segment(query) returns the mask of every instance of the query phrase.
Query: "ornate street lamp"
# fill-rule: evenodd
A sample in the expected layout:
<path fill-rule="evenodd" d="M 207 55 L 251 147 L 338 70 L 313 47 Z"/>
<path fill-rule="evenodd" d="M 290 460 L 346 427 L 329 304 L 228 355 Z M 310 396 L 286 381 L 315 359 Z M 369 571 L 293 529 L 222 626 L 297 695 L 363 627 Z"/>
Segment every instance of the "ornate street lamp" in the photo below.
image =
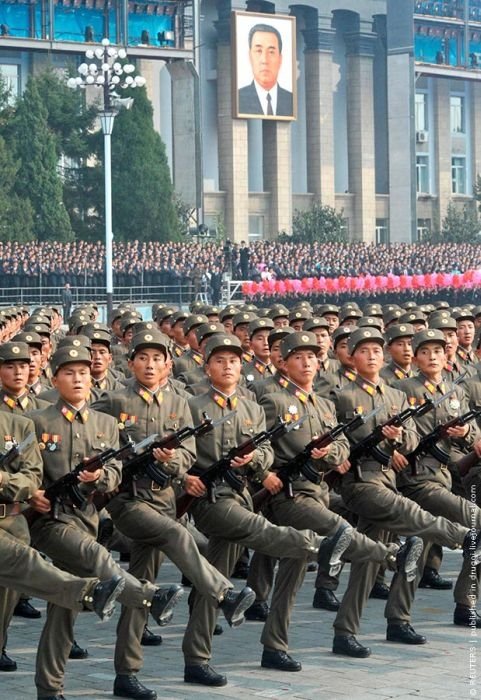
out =
<path fill-rule="evenodd" d="M 133 98 L 121 99 L 116 90 L 145 86 L 146 79 L 139 75 L 135 75 L 135 66 L 129 63 L 121 62 L 127 60 L 127 51 L 123 48 L 117 49 L 110 45 L 109 39 L 104 38 L 100 47 L 87 49 L 85 53 L 86 61 L 80 64 L 78 68 L 79 75 L 68 79 L 67 86 L 73 89 L 92 87 L 97 88 L 102 92 L 103 104 L 99 112 L 99 117 L 104 138 L 105 213 L 106 276 L 107 318 L 110 318 L 113 307 L 113 261 L 112 244 L 113 240 L 112 223 L 111 153 L 111 138 L 115 117 L 121 107 L 130 108 L 133 102 Z"/>

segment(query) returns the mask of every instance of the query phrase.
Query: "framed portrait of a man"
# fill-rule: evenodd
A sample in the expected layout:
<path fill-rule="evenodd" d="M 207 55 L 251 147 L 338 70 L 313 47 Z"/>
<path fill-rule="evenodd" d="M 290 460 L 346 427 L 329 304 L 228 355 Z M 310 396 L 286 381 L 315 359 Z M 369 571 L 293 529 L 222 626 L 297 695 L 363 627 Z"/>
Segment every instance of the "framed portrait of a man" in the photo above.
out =
<path fill-rule="evenodd" d="M 238 118 L 251 118 L 277 120 L 296 120 L 297 105 L 296 100 L 296 73 L 295 18 L 290 16 L 234 11 L 232 15 L 233 81 L 233 117 Z"/>

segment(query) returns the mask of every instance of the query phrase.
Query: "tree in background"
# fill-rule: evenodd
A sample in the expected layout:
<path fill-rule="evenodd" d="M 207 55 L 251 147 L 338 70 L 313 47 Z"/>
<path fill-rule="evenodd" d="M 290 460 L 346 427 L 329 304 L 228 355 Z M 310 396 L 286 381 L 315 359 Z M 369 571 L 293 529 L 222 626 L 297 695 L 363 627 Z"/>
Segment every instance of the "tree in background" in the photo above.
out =
<path fill-rule="evenodd" d="M 113 226 L 114 238 L 122 240 L 156 240 L 161 241 L 180 240 L 180 226 L 176 212 L 172 184 L 164 145 L 160 136 L 153 127 L 153 110 L 144 87 L 131 92 L 134 100 L 131 110 L 122 109 L 116 118 L 112 135 L 112 180 Z M 103 185 L 97 192 L 95 208 L 103 213 L 104 207 L 104 190 Z M 99 160 L 103 160 L 103 137 L 100 131 L 97 135 L 97 149 Z M 103 178 L 103 168 L 99 166 L 100 172 Z"/>
<path fill-rule="evenodd" d="M 21 199 L 30 201 L 33 211 L 33 234 L 40 240 L 54 239 L 64 241 L 73 239 L 74 235 L 68 214 L 63 201 L 63 188 L 58 169 L 58 157 L 55 138 L 48 125 L 48 112 L 40 96 L 35 80 L 30 80 L 24 93 L 18 104 L 10 133 L 10 147 L 20 163 L 15 184 L 15 192 Z"/>
<path fill-rule="evenodd" d="M 347 240 L 344 219 L 342 213 L 337 212 L 335 209 L 327 205 L 314 204 L 309 210 L 305 211 L 296 210 L 294 213 L 292 227 L 292 236 L 286 236 L 286 240 L 308 243 L 319 242 L 323 243 L 330 242 L 343 242 Z"/>
<path fill-rule="evenodd" d="M 448 206 L 446 214 L 442 222 L 441 236 L 439 240 L 446 242 L 460 243 L 465 242 L 470 243 L 474 243 L 479 241 L 480 224 L 474 207 L 465 204 L 461 211 L 451 202 Z"/>

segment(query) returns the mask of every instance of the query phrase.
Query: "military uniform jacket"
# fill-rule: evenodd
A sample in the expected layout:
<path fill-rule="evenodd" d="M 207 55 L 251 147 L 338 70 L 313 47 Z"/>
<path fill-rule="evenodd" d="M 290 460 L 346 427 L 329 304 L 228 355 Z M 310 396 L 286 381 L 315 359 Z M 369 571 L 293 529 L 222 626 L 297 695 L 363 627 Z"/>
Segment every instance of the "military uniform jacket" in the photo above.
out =
<path fill-rule="evenodd" d="M 35 440 L 23 453 L 15 458 L 10 465 L 4 467 L 0 466 L 0 471 L 2 478 L 0 485 L 0 503 L 11 503 L 21 501 L 26 501 L 41 487 L 43 472 L 42 461 L 38 444 Z M 0 415 L 0 451 L 3 455 L 8 452 L 15 442 L 20 443 L 30 434 L 35 432 L 34 424 L 30 418 L 2 411 Z M 9 518 L 0 518 L 0 528 L 8 529 Z"/>
<path fill-rule="evenodd" d="M 315 393 L 327 398 L 332 398 L 333 393 L 343 388 L 356 378 L 356 372 L 350 368 L 340 365 L 336 371 L 332 373 L 327 373 L 324 375 L 318 375 L 314 383 L 314 387 Z"/>
<path fill-rule="evenodd" d="M 123 388 L 121 381 L 109 371 L 108 371 L 103 379 L 98 380 L 93 377 L 91 379 L 92 384 L 90 394 L 90 402 L 93 402 L 99 398 L 103 392 L 115 391 Z"/>
<path fill-rule="evenodd" d="M 262 408 L 256 403 L 237 394 L 228 398 L 211 387 L 207 393 L 190 399 L 189 404 L 195 425 L 201 421 L 203 412 L 207 413 L 214 421 L 235 410 L 235 416 L 219 426 L 211 432 L 196 439 L 197 451 L 196 468 L 202 471 L 206 470 L 215 462 L 227 454 L 230 449 L 243 443 L 266 427 L 265 414 Z M 266 442 L 256 449 L 252 460 L 245 468 L 239 470 L 239 476 L 251 476 L 258 482 L 262 482 L 273 462 L 273 453 L 271 445 Z M 232 489 L 226 485 L 223 491 L 232 493 Z"/>
<path fill-rule="evenodd" d="M 60 398 L 55 404 L 30 414 L 34 423 L 43 463 L 44 477 L 43 484 L 47 487 L 69 472 L 85 459 L 97 455 L 109 448 L 117 449 L 119 445 L 119 434 L 115 420 L 85 406 L 78 412 Z M 100 479 L 94 483 L 82 485 L 82 489 L 88 493 L 95 491 L 103 493 L 112 491 L 119 485 L 121 477 L 121 463 L 113 459 L 103 467 Z M 79 518 L 89 528 L 97 523 L 97 513 L 93 504 L 89 504 L 83 511 L 66 504 L 60 506 L 59 520 L 68 523 L 72 518 Z"/>
<path fill-rule="evenodd" d="M 354 445 L 371 434 L 375 426 L 384 424 L 387 420 L 406 408 L 408 405 L 405 394 L 397 389 L 388 386 L 382 379 L 375 385 L 359 375 L 335 394 L 338 422 L 347 422 L 355 418 L 355 413 L 361 411 L 365 414 L 380 406 L 380 411 L 363 425 L 348 435 L 349 442 Z M 402 454 L 406 454 L 414 450 L 419 442 L 414 421 L 410 418 L 404 425 L 400 443 L 389 440 L 382 440 L 378 447 L 387 454 L 391 456 L 395 449 Z M 371 470 L 378 470 L 381 466 L 372 456 L 366 455 L 359 462 L 362 474 L 362 481 L 369 481 Z M 352 468 L 343 478 L 343 485 L 355 480 L 355 475 Z"/>
<path fill-rule="evenodd" d="M 269 376 L 273 376 L 275 372 L 274 366 L 270 363 L 265 363 L 255 357 L 251 361 L 243 365 L 241 372 L 247 382 L 248 386 L 258 381 L 265 379 Z"/>
<path fill-rule="evenodd" d="M 103 394 L 94 405 L 94 409 L 108 414 L 116 419 L 122 442 L 126 442 L 128 435 L 135 443 L 153 434 L 158 434 L 162 437 L 183 427 L 194 425 L 188 403 L 184 398 L 173 392 L 158 390 L 154 395 L 136 381 L 121 390 Z M 137 481 L 137 497 L 164 512 L 166 503 L 171 507 L 173 503 L 173 489 L 169 486 L 161 490 L 148 478 Z M 171 476 L 181 478 L 193 463 L 195 458 L 195 438 L 189 438 L 177 449 L 174 459 L 161 467 Z M 114 500 L 132 498 L 132 493 L 120 493 Z"/>
<path fill-rule="evenodd" d="M 277 372 L 276 373 L 265 378 L 252 384 L 250 388 L 254 394 L 258 403 L 260 399 L 266 394 L 283 391 L 283 388 L 279 382 L 283 375 Z"/>
<path fill-rule="evenodd" d="M 191 395 L 200 395 L 208 392 L 211 386 L 209 376 L 208 378 L 206 374 L 203 379 L 199 382 L 188 387 L 188 391 L 187 396 L 190 398 Z M 237 387 L 236 392 L 238 395 L 256 402 L 256 397 L 253 390 L 253 385 L 249 388 L 241 383 Z"/>
<path fill-rule="evenodd" d="M 382 378 L 387 384 L 392 385 L 396 382 L 415 376 L 415 372 L 411 369 L 406 371 L 397 365 L 393 362 L 391 362 L 381 369 L 380 374 Z"/>
<path fill-rule="evenodd" d="M 179 357 L 173 357 L 173 373 L 175 378 L 192 370 L 199 367 L 202 367 L 204 363 L 202 355 L 198 352 L 190 348 Z"/>
<path fill-rule="evenodd" d="M 284 467 L 300 453 L 313 437 L 323 435 L 337 424 L 334 404 L 327 399 L 321 398 L 312 393 L 308 394 L 288 380 L 287 386 L 282 391 L 264 395 L 259 403 L 265 409 L 267 426 L 271 428 L 277 420 L 278 416 L 287 422 L 295 421 L 305 415 L 309 416 L 298 429 L 294 430 L 273 442 L 274 456 L 273 470 Z M 331 443 L 329 452 L 324 459 L 310 461 L 321 473 L 339 465 L 349 457 L 349 442 L 345 436 L 341 435 L 337 440 Z M 317 493 L 321 487 L 301 477 L 293 483 L 293 490 L 309 493 Z"/>
<path fill-rule="evenodd" d="M 319 359 L 319 368 L 317 373 L 317 377 L 323 376 L 327 374 L 334 374 L 340 367 L 340 363 L 336 358 L 332 358 L 328 355 L 324 360 Z"/>
<path fill-rule="evenodd" d="M 451 381 L 455 380 L 462 375 L 465 376 L 465 380 L 471 377 L 476 376 L 476 365 L 468 364 L 462 364 L 459 360 L 456 355 L 456 359 L 452 361 L 448 360 L 445 367 L 443 371 L 443 378 Z"/>
<path fill-rule="evenodd" d="M 187 387 L 197 383 L 203 380 L 206 375 L 205 374 L 204 365 L 192 367 L 191 369 L 180 374 L 176 374 L 175 378 L 183 383 Z"/>
<path fill-rule="evenodd" d="M 446 400 L 423 416 L 415 419 L 417 432 L 421 438 L 432 431 L 435 427 L 461 415 L 469 409 L 464 390 L 459 386 L 454 386 L 455 392 L 449 396 Z M 453 384 L 447 381 L 443 381 L 436 386 L 424 375 L 420 373 L 415 377 L 398 382 L 396 386 L 405 393 L 409 405 L 414 406 L 422 405 L 426 400 L 426 396 L 436 400 L 453 388 Z M 429 454 L 418 459 L 418 477 L 411 475 L 409 467 L 399 474 L 399 485 L 410 484 L 427 478 L 432 481 L 440 481 L 444 483 L 446 479 L 439 471 L 441 466 L 447 469 L 447 465 L 441 465 L 433 455 Z M 470 422 L 467 437 L 460 439 L 444 438 L 436 444 L 449 455 L 454 462 L 465 454 L 479 434 L 474 422 Z"/>
<path fill-rule="evenodd" d="M 0 411 L 5 411 L 21 415 L 27 415 L 32 411 L 48 407 L 48 402 L 39 397 L 34 396 L 27 391 L 25 391 L 20 397 L 13 397 L 5 391 L 0 389 Z"/>

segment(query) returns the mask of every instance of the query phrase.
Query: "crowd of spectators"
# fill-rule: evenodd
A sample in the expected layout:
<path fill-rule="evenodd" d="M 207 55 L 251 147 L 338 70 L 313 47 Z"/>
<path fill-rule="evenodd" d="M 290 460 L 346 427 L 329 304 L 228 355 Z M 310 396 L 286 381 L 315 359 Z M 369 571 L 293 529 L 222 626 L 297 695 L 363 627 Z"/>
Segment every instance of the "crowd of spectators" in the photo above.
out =
<path fill-rule="evenodd" d="M 251 280 L 272 279 L 301 279 L 305 277 L 321 277 L 356 276 L 361 274 L 386 275 L 418 274 L 436 272 L 460 272 L 481 267 L 481 245 L 447 243 L 436 245 L 421 244 L 371 245 L 363 243 L 339 244 L 297 244 L 275 241 L 257 241 L 248 245 L 207 242 L 114 242 L 114 285 L 120 287 L 153 287 L 191 284 L 197 292 L 208 288 L 213 292 L 220 286 L 223 274 L 228 273 L 235 279 Z M 81 241 L 62 243 L 49 241 L 24 243 L 0 242 L 0 269 L 2 276 L 1 287 L 62 287 L 67 282 L 73 287 L 104 287 L 104 267 L 105 249 L 103 243 Z"/>

